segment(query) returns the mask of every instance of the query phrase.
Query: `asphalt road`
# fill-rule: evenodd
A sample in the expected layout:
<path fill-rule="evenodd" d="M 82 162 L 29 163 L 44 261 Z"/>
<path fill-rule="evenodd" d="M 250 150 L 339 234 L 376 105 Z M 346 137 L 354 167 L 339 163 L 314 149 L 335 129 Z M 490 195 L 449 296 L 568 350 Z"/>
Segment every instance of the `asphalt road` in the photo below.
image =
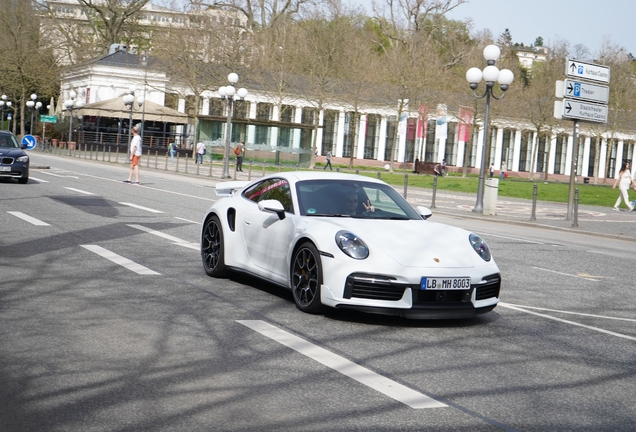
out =
<path fill-rule="evenodd" d="M 32 171 L 28 185 L 0 182 L 0 431 L 343 431 L 631 431 L 636 429 L 636 323 L 633 269 L 636 262 L 636 242 L 437 214 L 435 220 L 468 228 L 486 237 L 503 275 L 502 302 L 494 311 L 469 321 L 413 321 L 336 310 L 317 317 L 299 312 L 287 291 L 241 275 L 225 280 L 209 279 L 202 270 L 198 242 L 201 218 L 215 199 L 212 180 L 141 169 L 141 186 L 125 185 L 126 167 L 36 154 L 34 161 L 52 168 Z"/>

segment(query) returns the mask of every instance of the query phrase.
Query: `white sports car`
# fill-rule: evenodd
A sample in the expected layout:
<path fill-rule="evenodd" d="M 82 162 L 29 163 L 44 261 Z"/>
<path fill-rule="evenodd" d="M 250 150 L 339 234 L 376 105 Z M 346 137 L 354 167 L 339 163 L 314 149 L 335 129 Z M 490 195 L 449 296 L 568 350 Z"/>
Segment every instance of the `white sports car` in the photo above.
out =
<path fill-rule="evenodd" d="M 414 318 L 468 318 L 491 310 L 498 304 L 501 281 L 500 273 L 483 238 L 462 229 L 425 220 L 432 214 L 426 207 L 413 208 L 395 189 L 380 180 L 349 174 L 300 171 L 274 174 L 251 182 L 226 182 L 217 184 L 216 194 L 223 197 L 213 204 L 204 218 L 201 235 L 201 250 L 204 269 L 210 277 L 226 277 L 230 271 L 245 272 L 290 289 L 298 309 L 310 313 L 321 313 L 325 306 Z"/>

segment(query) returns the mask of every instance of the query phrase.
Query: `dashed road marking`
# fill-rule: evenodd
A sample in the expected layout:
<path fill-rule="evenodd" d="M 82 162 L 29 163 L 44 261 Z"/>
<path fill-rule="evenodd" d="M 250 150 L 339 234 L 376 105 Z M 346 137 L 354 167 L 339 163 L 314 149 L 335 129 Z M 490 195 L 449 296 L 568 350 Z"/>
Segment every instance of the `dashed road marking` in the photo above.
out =
<path fill-rule="evenodd" d="M 79 189 L 68 187 L 64 187 L 65 189 L 76 192 L 87 195 L 95 195 L 94 193 L 85 191 Z"/>
<path fill-rule="evenodd" d="M 7 213 L 11 214 L 25 221 L 37 226 L 49 226 L 51 225 L 40 220 L 27 215 L 21 212 L 17 212 L 9 211 Z"/>
<path fill-rule="evenodd" d="M 97 245 L 80 245 L 84 248 L 92 252 L 128 269 L 138 274 L 143 275 L 160 275 L 160 273 L 154 271 L 132 261 L 115 253 L 108 250 Z"/>
<path fill-rule="evenodd" d="M 153 213 L 163 213 L 163 211 L 158 210 L 145 207 L 130 203 L 123 202 L 119 202 L 119 204 L 135 208 Z"/>
<path fill-rule="evenodd" d="M 237 322 L 306 356 L 385 395 L 414 409 L 447 407 L 447 405 L 385 377 L 331 352 L 270 324 L 260 320 L 238 320 Z"/>
<path fill-rule="evenodd" d="M 128 226 L 145 232 L 171 241 L 176 245 L 185 247 L 196 250 L 199 250 L 200 248 L 199 244 L 189 242 L 185 240 L 170 235 L 162 232 L 150 229 L 140 225 L 133 224 L 129 224 Z"/>

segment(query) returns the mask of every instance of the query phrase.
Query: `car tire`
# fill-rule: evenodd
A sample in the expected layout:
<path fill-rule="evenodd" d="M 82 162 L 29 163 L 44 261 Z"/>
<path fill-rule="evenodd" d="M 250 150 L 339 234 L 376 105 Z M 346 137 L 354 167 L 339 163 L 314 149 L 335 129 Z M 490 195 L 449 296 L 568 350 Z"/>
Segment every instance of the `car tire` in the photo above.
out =
<path fill-rule="evenodd" d="M 324 308 L 321 302 L 322 269 L 321 261 L 319 252 L 313 244 L 309 242 L 305 242 L 298 248 L 294 254 L 291 265 L 291 286 L 293 295 L 297 308 L 305 313 L 317 314 L 323 312 Z"/>
<path fill-rule="evenodd" d="M 29 178 L 30 177 L 22 177 L 18 179 L 18 183 L 22 184 L 26 184 L 28 182 Z"/>
<path fill-rule="evenodd" d="M 224 240 L 221 222 L 217 216 L 213 214 L 205 223 L 205 227 L 202 235 L 201 244 L 201 250 L 203 265 L 205 271 L 207 275 L 218 278 L 227 277 L 228 271 L 224 259 Z"/>

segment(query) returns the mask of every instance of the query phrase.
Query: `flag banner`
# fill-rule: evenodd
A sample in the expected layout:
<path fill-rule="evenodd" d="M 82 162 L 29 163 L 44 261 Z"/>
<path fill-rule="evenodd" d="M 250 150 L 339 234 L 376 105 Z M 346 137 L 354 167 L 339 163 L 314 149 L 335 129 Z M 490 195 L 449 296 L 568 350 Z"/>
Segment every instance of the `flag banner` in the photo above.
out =
<path fill-rule="evenodd" d="M 448 130 L 447 115 L 447 106 L 444 104 L 439 104 L 437 107 L 437 115 L 435 133 L 435 139 L 446 139 Z"/>
<path fill-rule="evenodd" d="M 466 142 L 470 142 L 470 137 L 471 129 L 473 121 L 473 109 L 469 107 L 460 107 L 459 114 L 458 139 L 458 141 Z"/>

